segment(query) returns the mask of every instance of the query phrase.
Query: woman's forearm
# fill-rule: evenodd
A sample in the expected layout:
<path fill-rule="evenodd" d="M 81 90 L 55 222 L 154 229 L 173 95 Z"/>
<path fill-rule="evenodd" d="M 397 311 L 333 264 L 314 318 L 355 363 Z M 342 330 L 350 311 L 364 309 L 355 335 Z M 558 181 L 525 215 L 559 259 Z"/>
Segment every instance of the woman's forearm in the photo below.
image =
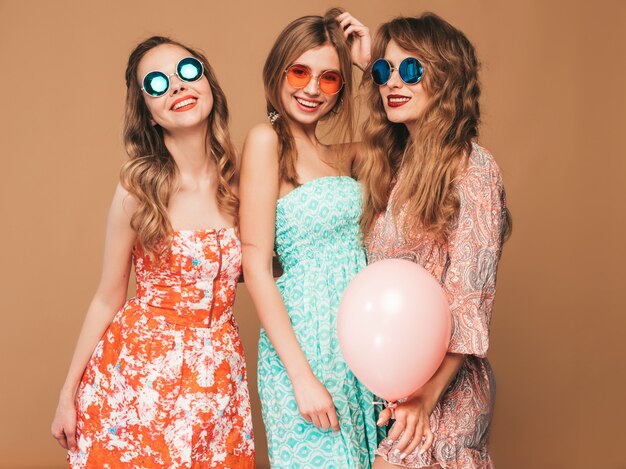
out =
<path fill-rule="evenodd" d="M 116 301 L 114 304 L 103 301 L 96 296 L 92 301 L 85 317 L 72 359 L 67 376 L 60 393 L 60 399 L 73 402 L 81 379 L 87 364 L 97 345 L 110 324 L 115 314 L 124 301 Z"/>
<path fill-rule="evenodd" d="M 244 273 L 246 283 L 260 321 L 266 333 L 282 362 L 292 383 L 303 376 L 312 375 L 312 370 L 300 346 L 278 289 L 273 278 L 269 272 L 259 272 L 247 268 Z"/>
<path fill-rule="evenodd" d="M 447 353 L 444 358 L 440 366 L 430 380 L 411 396 L 412 397 L 423 399 L 429 413 L 432 412 L 454 378 L 465 360 L 466 355 L 454 353 Z"/>

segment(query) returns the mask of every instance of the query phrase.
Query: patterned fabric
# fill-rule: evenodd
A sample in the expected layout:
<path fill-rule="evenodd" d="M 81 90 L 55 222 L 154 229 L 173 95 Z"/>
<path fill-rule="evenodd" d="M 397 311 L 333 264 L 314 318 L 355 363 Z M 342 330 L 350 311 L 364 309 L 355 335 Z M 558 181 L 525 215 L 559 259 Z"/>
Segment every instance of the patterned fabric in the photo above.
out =
<path fill-rule="evenodd" d="M 329 391 L 334 401 L 341 429 L 340 433 L 322 430 L 303 419 L 297 408 L 292 385 L 284 367 L 266 334 L 262 329 L 259 344 L 259 388 L 272 468 L 280 469 L 317 468 L 370 468 L 378 440 L 372 394 L 354 376 L 347 366 L 339 350 L 336 329 L 336 316 L 341 295 L 348 283 L 365 264 L 365 255 L 360 239 L 358 222 L 362 207 L 360 185 L 350 177 L 323 177 L 302 185 L 277 201 L 276 220 L 276 250 L 284 272 L 277 283 L 299 343 L 314 373 Z"/>
<path fill-rule="evenodd" d="M 389 209 L 395 196 L 395 189 L 391 194 L 387 212 L 379 217 L 367 242 L 368 261 L 373 262 L 389 258 L 404 258 L 420 264 L 440 281 L 449 298 L 453 322 L 453 327 L 449 352 L 467 354 L 466 360 L 431 415 L 430 424 L 436 439 L 430 450 L 421 456 L 415 451 L 402 461 L 386 439 L 379 447 L 377 453 L 390 462 L 416 468 L 439 464 L 445 469 L 492 468 L 492 463 L 486 447 L 495 396 L 495 380 L 486 355 L 488 347 L 488 334 L 495 291 L 497 265 L 500 257 L 502 242 L 501 236 L 504 201 L 504 191 L 499 168 L 488 151 L 474 143 L 468 165 L 456 183 L 460 201 L 460 210 L 456 226 L 451 232 L 447 245 L 438 244 L 425 230 L 408 228 L 403 221 L 405 213 L 400 213 L 399 219 L 394 220 Z"/>
<path fill-rule="evenodd" d="M 236 284 L 241 268 L 240 242 L 233 229 L 175 231 L 169 256 L 161 264 L 153 263 L 138 243 L 135 247 L 134 259 L 137 282 L 137 297 L 130 300 L 117 314 L 95 350 L 82 379 L 77 398 L 77 416 L 78 452 L 69 454 L 70 467 L 78 468 L 254 468 L 254 453 L 251 416 L 243 351 L 232 311 Z"/>

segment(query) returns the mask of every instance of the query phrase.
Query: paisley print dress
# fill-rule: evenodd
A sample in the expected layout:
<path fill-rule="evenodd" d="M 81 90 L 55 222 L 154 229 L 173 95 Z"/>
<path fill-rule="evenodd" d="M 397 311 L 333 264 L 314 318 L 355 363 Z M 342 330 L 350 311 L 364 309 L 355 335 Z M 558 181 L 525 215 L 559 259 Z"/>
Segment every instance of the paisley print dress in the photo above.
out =
<path fill-rule="evenodd" d="M 430 450 L 419 456 L 418 449 L 401 461 L 398 453 L 386 439 L 376 452 L 389 462 L 406 467 L 419 468 L 437 464 L 446 469 L 492 468 L 492 464 L 487 448 L 487 442 L 495 397 L 495 380 L 487 358 L 489 328 L 495 291 L 497 267 L 501 252 L 505 196 L 499 168 L 490 153 L 475 143 L 467 166 L 456 183 L 460 204 L 459 216 L 446 244 L 438 243 L 424 230 L 406 225 L 403 221 L 404 212 L 395 221 L 388 210 L 378 218 L 366 244 L 369 263 L 388 258 L 404 258 L 420 264 L 441 282 L 450 302 L 453 324 L 449 352 L 467 354 L 463 365 L 431 415 L 430 422 L 435 440 Z M 396 194 L 392 189 L 389 208 Z"/>
<path fill-rule="evenodd" d="M 241 271 L 240 243 L 234 227 L 216 230 L 175 231 L 169 253 L 159 262 L 153 262 L 138 243 L 134 250 L 134 262 L 137 279 L 137 297 L 129 300 L 117 314 L 90 359 L 77 394 L 77 435 L 78 451 L 69 453 L 70 466 L 76 468 L 254 468 L 254 452 L 248 388 L 243 352 L 232 310 L 236 283 Z"/>

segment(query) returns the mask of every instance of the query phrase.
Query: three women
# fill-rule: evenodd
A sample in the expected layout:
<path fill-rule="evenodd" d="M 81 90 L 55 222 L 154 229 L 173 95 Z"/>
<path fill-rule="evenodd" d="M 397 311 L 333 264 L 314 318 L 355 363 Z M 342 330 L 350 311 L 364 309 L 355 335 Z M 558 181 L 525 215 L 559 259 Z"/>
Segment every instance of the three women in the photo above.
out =
<path fill-rule="evenodd" d="M 408 467 L 490 467 L 486 444 L 493 400 L 493 378 L 485 357 L 497 263 L 509 225 L 500 173 L 490 154 L 475 142 L 479 117 L 477 63 L 473 48 L 462 33 L 434 15 L 397 19 L 380 27 L 370 66 L 368 30 L 349 15 L 333 9 L 323 17 L 303 17 L 290 24 L 279 36 L 266 62 L 263 75 L 271 125 L 258 125 L 248 134 L 242 159 L 240 220 L 246 281 L 263 326 L 259 347 L 259 387 L 272 467 L 369 467 L 381 435 L 375 424 L 374 397 L 355 379 L 340 355 L 335 332 L 335 316 L 343 288 L 366 263 L 361 239 L 365 240 L 369 262 L 400 256 L 421 264 L 439 280 L 450 298 L 454 325 L 449 354 L 431 381 L 398 406 L 390 433 L 377 449 L 376 468 L 392 464 Z M 208 211 L 186 212 L 185 181 L 192 198 L 199 187 L 213 187 L 214 214 L 234 214 L 236 199 L 230 187 L 235 167 L 225 125 L 227 114 L 210 112 L 207 122 L 224 124 L 213 133 L 204 131 L 212 147 L 211 158 L 189 159 L 186 155 L 199 154 L 201 139 L 174 139 L 194 123 L 185 110 L 212 108 L 192 92 L 159 103 L 144 97 L 147 107 L 137 140 L 129 139 L 131 156 L 169 155 L 129 166 L 120 191 L 112 210 L 113 230 L 127 228 L 113 273 L 128 272 L 129 252 L 136 236 L 135 259 L 140 295 L 117 315 L 87 366 L 78 396 L 79 428 L 84 445 L 72 457 L 74 462 L 98 455 L 98 448 L 125 448 L 116 458 L 142 457 L 146 465 L 166 455 L 215 458 L 242 457 L 236 467 L 249 467 L 252 452 L 247 392 L 235 392 L 236 407 L 219 407 L 233 381 L 246 386 L 242 361 L 219 360 L 220 332 L 239 358 L 241 349 L 229 314 L 218 314 L 229 331 L 212 332 L 216 312 L 229 310 L 238 266 L 236 230 L 174 230 L 172 226 L 192 226 Z M 158 423 L 165 429 L 186 429 L 191 437 L 153 442 L 144 432 L 143 412 L 131 412 L 129 402 L 141 403 L 158 416 L 153 400 L 168 401 L 170 385 L 154 383 L 180 374 L 170 372 L 176 359 L 186 372 L 204 364 L 216 374 L 192 378 L 185 405 L 174 399 L 168 415 L 193 415 Z M 351 61 L 366 70 L 365 80 L 371 107 L 362 145 L 323 145 L 316 136 L 318 122 L 329 118 L 346 127 L 350 143 L 352 95 Z M 107 323 L 91 320 L 92 306 L 75 356 L 53 431 L 61 441 L 72 446 L 70 402 L 92 346 Z M 197 86 L 185 78 L 186 57 L 175 57 L 175 73 L 158 63 L 167 72 L 151 76 L 142 89 L 153 97 L 168 90 L 176 73 L 182 86 Z M 194 423 L 216 417 L 228 430 L 193 433 Z M 180 291 L 170 284 L 173 265 L 196 285 Z M 151 333 L 160 333 L 170 341 L 164 351 L 144 346 Z M 285 272 L 276 285 L 272 277 L 272 253 L 275 248 Z M 153 166 L 157 169 L 147 184 L 132 184 Z M 113 414 L 125 414 L 124 426 L 104 423 Z M 130 71 L 137 81 L 155 71 L 145 62 L 140 74 Z M 199 310 L 204 333 L 187 320 Z M 185 363 L 182 343 L 193 343 L 190 363 Z M 208 225 L 234 225 L 235 218 L 218 218 Z M 131 116 L 140 115 L 141 101 L 126 107 Z M 107 406 L 105 395 L 118 396 L 115 412 Z M 235 435 L 235 446 L 228 447 L 218 435 Z M 108 316 L 122 303 L 119 284 L 116 304 L 108 307 Z M 351 177 L 356 169 L 363 183 L 364 205 L 360 186 Z M 180 186 L 175 193 L 167 183 L 170 174 Z M 392 412 L 382 411 L 378 424 L 385 424 Z M 158 255 L 168 257 L 170 269 L 158 261 Z M 228 375 L 216 372 L 227 361 Z"/>

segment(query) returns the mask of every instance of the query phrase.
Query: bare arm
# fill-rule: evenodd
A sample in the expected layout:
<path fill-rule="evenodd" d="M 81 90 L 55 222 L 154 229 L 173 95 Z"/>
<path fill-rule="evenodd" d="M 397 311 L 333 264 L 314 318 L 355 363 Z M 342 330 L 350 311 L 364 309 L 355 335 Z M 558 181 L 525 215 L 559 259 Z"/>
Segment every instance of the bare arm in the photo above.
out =
<path fill-rule="evenodd" d="M 272 257 L 275 233 L 275 212 L 279 189 L 277 151 L 277 142 L 273 130 L 258 126 L 251 130 L 244 145 L 240 189 L 240 223 L 242 243 L 244 278 L 260 320 L 282 361 L 291 380 L 312 372 L 297 340 L 281 297 L 272 275 Z"/>
<path fill-rule="evenodd" d="M 65 449 L 76 450 L 75 433 L 76 420 L 75 415 L 75 396 L 87 364 L 95 348 L 117 312 L 125 302 L 127 293 L 132 247 L 135 240 L 135 233 L 130 226 L 130 220 L 136 204 L 123 188 L 117 187 L 109 213 L 106 232 L 103 267 L 99 285 L 86 314 L 72 359 L 67 376 L 61 391 L 55 417 L 51 429 L 53 435 Z"/>
<path fill-rule="evenodd" d="M 350 42 L 352 63 L 364 73 L 371 60 L 371 35 L 369 29 L 348 12 L 344 12 L 336 18 L 343 30 L 345 40 Z M 350 156 L 351 168 L 350 174 L 354 177 L 358 179 L 360 169 L 363 163 L 363 146 L 361 142 L 350 142 L 348 152 Z"/>
<path fill-rule="evenodd" d="M 240 226 L 242 242 L 244 278 L 261 323 L 281 360 L 294 387 L 294 392 L 299 409 L 304 418 L 323 428 L 331 427 L 338 431 L 338 425 L 333 403 L 329 393 L 314 375 L 297 339 L 278 289 L 272 276 L 272 256 L 274 244 L 276 204 L 279 192 L 278 141 L 276 134 L 270 126 L 261 124 L 251 129 L 244 145 L 240 181 Z"/>
<path fill-rule="evenodd" d="M 412 400 L 414 398 L 420 399 L 426 407 L 426 412 L 430 415 L 465 361 L 466 355 L 448 352 L 445 356 L 439 368 L 426 384 L 411 396 Z"/>
<path fill-rule="evenodd" d="M 344 36 L 347 41 L 351 39 L 351 56 L 353 64 L 362 71 L 365 71 L 371 60 L 371 36 L 368 28 L 361 23 L 348 12 L 343 13 L 335 18 L 340 24 L 344 31 Z"/>

